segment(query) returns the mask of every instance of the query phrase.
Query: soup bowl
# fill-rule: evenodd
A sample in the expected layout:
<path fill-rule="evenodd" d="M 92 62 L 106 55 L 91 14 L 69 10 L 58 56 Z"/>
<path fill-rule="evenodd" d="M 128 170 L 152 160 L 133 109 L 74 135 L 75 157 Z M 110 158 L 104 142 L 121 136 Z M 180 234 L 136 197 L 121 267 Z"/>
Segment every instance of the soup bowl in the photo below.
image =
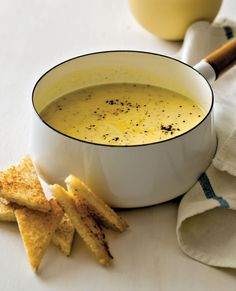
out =
<path fill-rule="evenodd" d="M 220 52 L 199 63 L 195 69 L 190 66 L 170 57 L 152 53 L 136 51 L 108 51 L 89 54 L 70 59 L 56 66 L 44 74 L 35 85 L 32 96 L 32 101 L 34 110 L 30 142 L 30 152 L 39 175 L 48 184 L 56 183 L 63 184 L 66 177 L 70 174 L 76 175 L 107 202 L 111 207 L 127 208 L 148 206 L 166 201 L 185 193 L 197 180 L 210 164 L 216 150 L 217 141 L 213 123 L 213 110 L 214 96 L 209 81 L 214 80 L 218 74 L 232 63 L 232 57 L 227 64 L 222 64 L 221 59 L 233 53 L 229 50 L 235 47 L 235 43 L 229 45 Z M 97 85 L 122 82 L 148 84 L 172 90 L 189 97 L 202 107 L 205 114 L 196 126 L 176 137 L 166 140 L 148 144 L 126 145 L 115 145 L 101 144 L 77 139 L 60 132 L 46 123 L 42 118 L 40 114 L 45 107 L 53 101 L 66 94 L 82 88 Z"/>

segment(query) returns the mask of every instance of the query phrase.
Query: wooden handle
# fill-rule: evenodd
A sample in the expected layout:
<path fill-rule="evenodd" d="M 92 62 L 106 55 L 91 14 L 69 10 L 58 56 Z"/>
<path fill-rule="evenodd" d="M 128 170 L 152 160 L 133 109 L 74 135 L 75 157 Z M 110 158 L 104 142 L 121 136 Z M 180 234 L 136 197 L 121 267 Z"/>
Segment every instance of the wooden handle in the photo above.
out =
<path fill-rule="evenodd" d="M 227 70 L 231 68 L 235 63 L 236 65 L 236 38 L 227 43 L 227 44 L 218 49 L 210 54 L 205 58 L 206 62 L 210 64 L 214 70 L 216 75 L 216 79 L 223 73 Z"/>

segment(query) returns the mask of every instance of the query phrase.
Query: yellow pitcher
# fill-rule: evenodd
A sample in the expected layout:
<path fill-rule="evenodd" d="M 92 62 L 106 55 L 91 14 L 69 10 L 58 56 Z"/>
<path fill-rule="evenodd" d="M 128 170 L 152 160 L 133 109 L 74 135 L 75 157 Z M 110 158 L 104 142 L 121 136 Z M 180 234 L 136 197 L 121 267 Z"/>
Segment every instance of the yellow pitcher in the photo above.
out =
<path fill-rule="evenodd" d="M 146 29 L 150 32 L 161 38 L 168 40 L 182 40 L 187 29 L 193 22 L 200 20 L 205 20 L 212 22 L 216 16 L 221 6 L 222 0 L 129 0 L 130 7 L 133 14 L 138 22 Z"/>

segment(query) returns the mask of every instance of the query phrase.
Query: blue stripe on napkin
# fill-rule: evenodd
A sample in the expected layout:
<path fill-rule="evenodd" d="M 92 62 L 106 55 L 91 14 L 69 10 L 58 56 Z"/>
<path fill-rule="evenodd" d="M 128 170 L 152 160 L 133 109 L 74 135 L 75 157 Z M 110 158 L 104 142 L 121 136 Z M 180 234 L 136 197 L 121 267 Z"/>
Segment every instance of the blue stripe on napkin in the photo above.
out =
<path fill-rule="evenodd" d="M 223 27 L 227 38 L 230 39 L 234 37 L 233 29 L 229 26 L 225 26 Z"/>
<path fill-rule="evenodd" d="M 229 208 L 229 204 L 228 203 L 223 197 L 219 196 L 216 195 L 211 185 L 207 175 L 204 173 L 200 176 L 199 181 L 201 186 L 207 199 L 214 199 L 218 201 L 220 205 L 220 207 L 225 208 Z"/>

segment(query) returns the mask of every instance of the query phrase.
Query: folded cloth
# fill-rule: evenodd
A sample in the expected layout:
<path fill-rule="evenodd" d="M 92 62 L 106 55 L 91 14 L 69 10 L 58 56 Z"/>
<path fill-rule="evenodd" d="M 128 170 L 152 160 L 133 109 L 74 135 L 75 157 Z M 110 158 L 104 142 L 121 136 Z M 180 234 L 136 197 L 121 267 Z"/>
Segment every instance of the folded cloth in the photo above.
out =
<path fill-rule="evenodd" d="M 236 176 L 236 131 L 235 129 L 226 140 L 223 144 L 223 146 L 219 146 L 219 148 L 216 155 L 213 160 L 213 165 L 217 168 L 222 171 L 225 171 L 229 173 L 234 176 Z M 236 93 L 235 96 L 236 98 Z"/>
<path fill-rule="evenodd" d="M 177 225 L 177 236 L 179 245 L 184 252 L 191 257 L 206 264 L 214 266 L 236 268 L 236 253 L 235 249 L 236 243 L 236 178 L 224 172 L 219 171 L 212 165 L 199 179 L 192 189 L 183 197 L 179 207 Z"/>
<path fill-rule="evenodd" d="M 215 266 L 236 268 L 236 254 L 235 250 L 236 242 L 236 113 L 236 70 L 234 67 L 212 86 L 215 93 L 215 110 L 214 114 L 218 140 L 218 148 L 212 164 L 188 193 L 187 192 L 181 201 L 178 212 L 177 226 L 176 230 L 178 242 L 181 249 L 189 256 L 203 263 Z M 210 52 L 227 42 L 230 38 L 234 37 L 235 30 L 235 26 L 225 20 L 220 23 L 212 25 L 204 21 L 194 23 L 187 31 L 180 54 L 180 59 L 192 65 L 194 65 Z"/>

